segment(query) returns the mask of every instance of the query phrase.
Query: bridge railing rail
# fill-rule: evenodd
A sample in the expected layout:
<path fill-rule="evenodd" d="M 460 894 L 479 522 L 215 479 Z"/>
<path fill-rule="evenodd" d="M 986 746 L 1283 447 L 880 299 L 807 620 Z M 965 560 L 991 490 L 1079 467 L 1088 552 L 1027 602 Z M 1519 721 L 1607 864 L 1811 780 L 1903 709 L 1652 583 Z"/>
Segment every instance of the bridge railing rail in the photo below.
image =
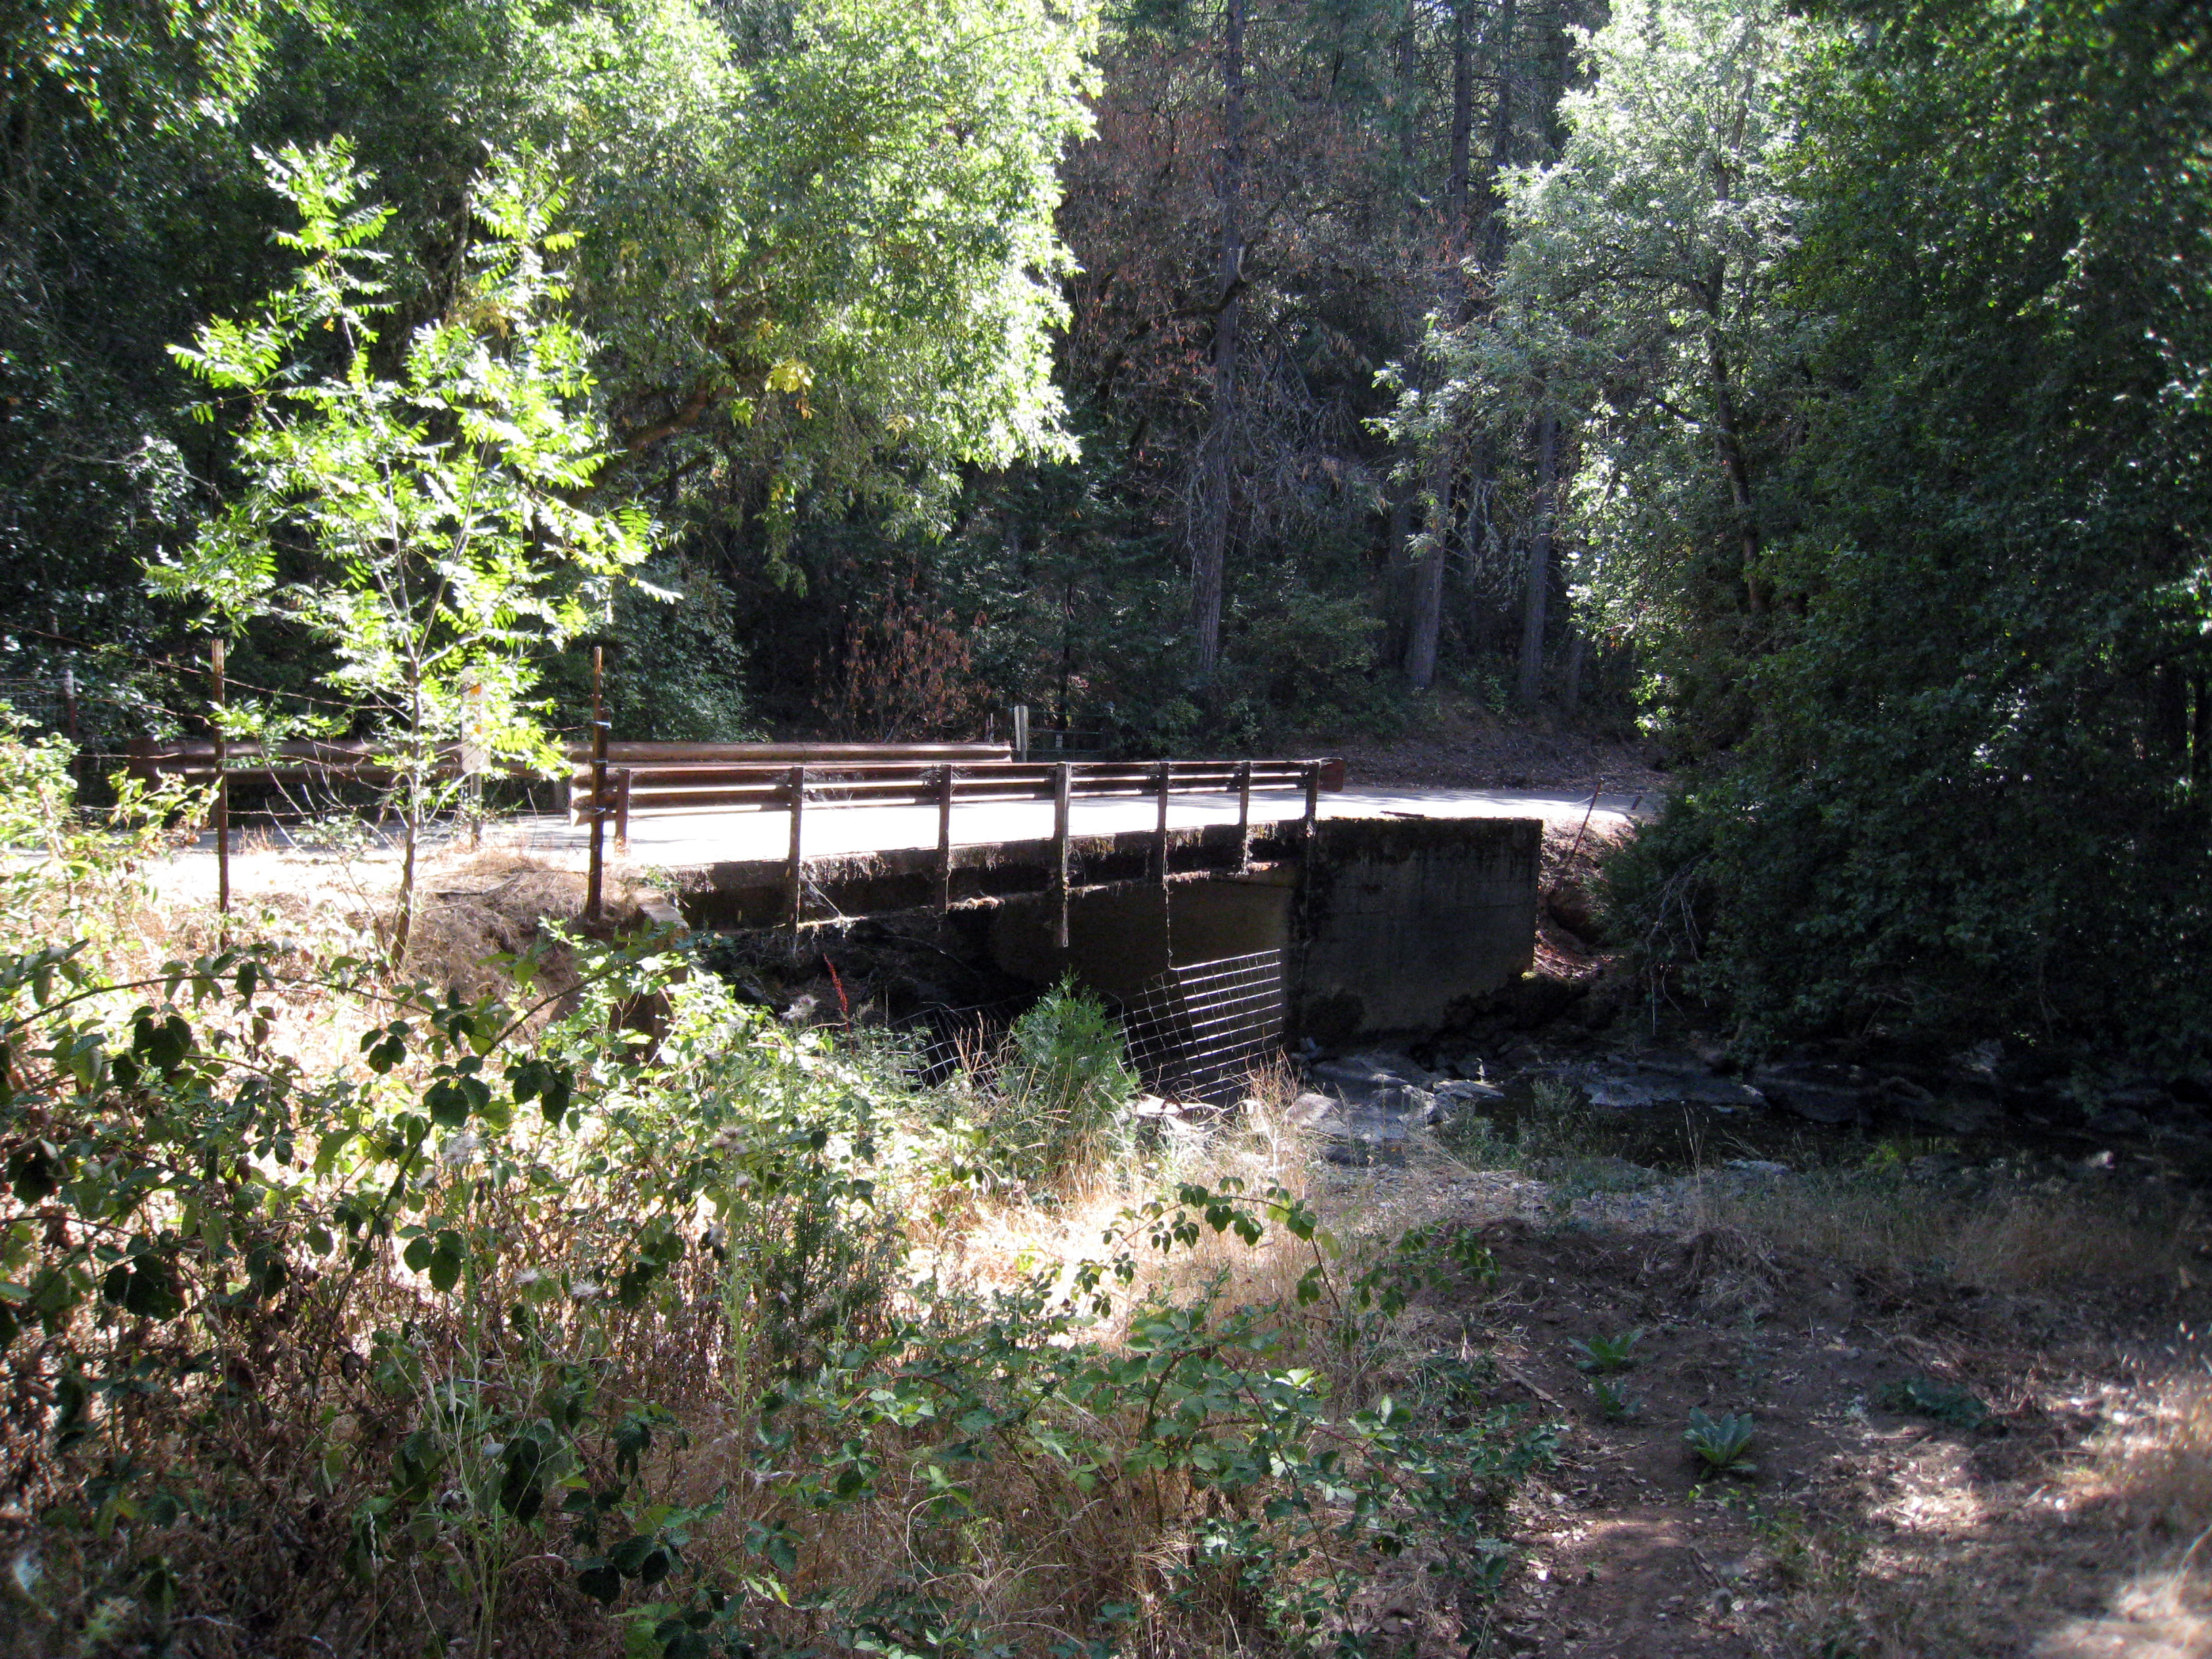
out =
<path fill-rule="evenodd" d="M 693 761 L 626 763 L 611 756 L 604 769 L 605 787 L 594 787 L 594 767 L 580 766 L 570 781 L 571 822 L 586 823 L 597 814 L 611 820 L 624 841 L 632 816 L 865 806 L 939 806 L 1000 802 L 1055 800 L 1063 787 L 1070 799 L 1137 799 L 1291 792 L 1307 788 L 1310 777 L 1322 791 L 1339 791 L 1345 781 L 1342 759 L 1139 762 L 890 762 L 799 761 L 782 763 Z"/>

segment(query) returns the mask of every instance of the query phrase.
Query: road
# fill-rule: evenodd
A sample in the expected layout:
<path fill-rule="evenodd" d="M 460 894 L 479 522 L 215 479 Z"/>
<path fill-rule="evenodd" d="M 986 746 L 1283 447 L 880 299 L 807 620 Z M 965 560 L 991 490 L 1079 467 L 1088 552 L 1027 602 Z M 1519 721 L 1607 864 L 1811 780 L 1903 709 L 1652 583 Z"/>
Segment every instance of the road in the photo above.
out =
<path fill-rule="evenodd" d="M 722 862 L 785 859 L 789 852 L 789 814 L 774 811 L 638 816 L 632 819 L 627 862 L 638 866 L 686 869 Z M 1592 807 L 1589 794 L 1565 792 L 1358 789 L 1322 795 L 1320 813 L 1328 819 L 1393 817 L 1444 819 L 1483 817 L 1534 817 L 1576 825 Z M 934 805 L 842 807 L 810 802 L 802 819 L 802 856 L 809 858 L 935 847 L 938 842 L 938 810 Z M 1054 810 L 1050 801 L 963 803 L 952 811 L 951 839 L 958 846 L 1040 839 L 1053 834 Z M 1079 799 L 1071 804 L 1071 834 L 1079 837 L 1149 830 L 1157 825 L 1158 804 L 1152 799 Z M 589 828 L 540 818 L 502 830 L 500 842 L 564 862 L 588 848 Z M 1238 806 L 1234 794 L 1171 796 L 1170 828 L 1235 823 Z M 1304 811 L 1300 793 L 1254 793 L 1250 813 L 1255 823 L 1298 819 Z M 1642 797 L 1601 795 L 1592 817 L 1593 824 L 1616 824 L 1631 817 L 1646 817 L 1656 803 Z"/>
<path fill-rule="evenodd" d="M 1648 795 L 1599 795 L 1594 811 L 1589 793 L 1545 790 L 1385 789 L 1353 789 L 1322 796 L 1320 811 L 1326 818 L 1532 817 L 1572 829 L 1590 811 L 1592 828 L 1604 830 L 1654 816 L 1658 802 Z M 356 844 L 345 852 L 313 848 L 312 830 L 264 825 L 235 835 L 233 859 L 234 887 L 241 893 L 296 891 L 337 884 L 367 891 L 397 878 L 397 848 L 361 825 L 349 828 Z M 755 811 L 634 817 L 626 854 L 609 842 L 610 863 L 640 870 L 698 868 L 722 862 L 786 859 L 789 850 L 789 820 L 784 811 Z M 934 805 L 847 807 L 811 801 L 802 820 L 803 856 L 809 858 L 935 847 L 938 811 Z M 589 830 L 560 817 L 538 816 L 499 821 L 485 828 L 486 851 L 524 853 L 543 865 L 582 870 L 587 863 Z M 961 846 L 1048 838 L 1054 826 L 1049 801 L 963 803 L 953 810 L 952 840 Z M 216 880 L 212 837 L 204 834 L 152 873 L 158 890 L 171 898 L 212 901 Z M 1149 830 L 1157 823 L 1157 802 L 1147 798 L 1073 800 L 1070 830 L 1079 837 Z M 1194 794 L 1170 797 L 1171 829 L 1236 822 L 1235 796 Z M 1297 819 L 1304 811 L 1302 793 L 1255 793 L 1250 808 L 1255 823 Z M 426 836 L 427 849 L 449 855 L 459 850 L 453 839 L 441 833 Z"/>

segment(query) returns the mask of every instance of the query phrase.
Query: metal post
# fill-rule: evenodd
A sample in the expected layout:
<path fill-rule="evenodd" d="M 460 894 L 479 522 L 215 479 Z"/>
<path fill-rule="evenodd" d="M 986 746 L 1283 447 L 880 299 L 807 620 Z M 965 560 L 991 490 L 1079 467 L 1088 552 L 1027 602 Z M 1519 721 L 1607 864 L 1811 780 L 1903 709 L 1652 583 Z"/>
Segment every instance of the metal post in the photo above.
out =
<path fill-rule="evenodd" d="M 1054 768 L 1055 884 L 1058 902 L 1054 945 L 1064 951 L 1069 945 L 1071 789 L 1072 767 L 1063 761 Z"/>
<path fill-rule="evenodd" d="M 218 875 L 218 915 L 227 919 L 230 909 L 229 829 L 229 804 L 227 768 L 227 741 L 222 714 L 226 705 L 225 680 L 226 641 L 217 637 L 211 644 L 214 750 L 216 780 L 214 810 Z"/>
<path fill-rule="evenodd" d="M 1238 867 L 1240 873 L 1249 869 L 1250 840 L 1249 827 L 1252 766 L 1250 761 L 1239 762 L 1237 775 L 1238 796 Z"/>
<path fill-rule="evenodd" d="M 940 769 L 938 786 L 939 827 L 938 855 L 938 880 L 940 912 L 949 912 L 951 865 L 951 823 L 955 791 L 955 768 L 949 763 Z"/>
<path fill-rule="evenodd" d="M 805 797 L 806 767 L 801 763 L 790 768 L 787 786 L 790 805 L 789 848 L 787 881 L 789 916 L 788 924 L 794 946 L 798 938 L 803 913 L 802 862 L 802 817 Z"/>
<path fill-rule="evenodd" d="M 607 725 L 603 712 L 604 671 L 604 647 L 592 647 L 592 816 L 586 918 L 586 924 L 597 925 L 603 918 L 604 842 L 606 799 L 606 770 Z"/>
<path fill-rule="evenodd" d="M 1029 708 L 1025 705 L 1014 705 L 1012 714 L 1014 761 L 1025 763 L 1029 758 Z"/>
<path fill-rule="evenodd" d="M 1164 889 L 1169 884 L 1170 867 L 1170 852 L 1168 838 L 1169 808 L 1171 783 L 1171 762 L 1164 759 L 1157 764 L 1156 774 L 1157 808 L 1156 842 L 1159 879 Z"/>

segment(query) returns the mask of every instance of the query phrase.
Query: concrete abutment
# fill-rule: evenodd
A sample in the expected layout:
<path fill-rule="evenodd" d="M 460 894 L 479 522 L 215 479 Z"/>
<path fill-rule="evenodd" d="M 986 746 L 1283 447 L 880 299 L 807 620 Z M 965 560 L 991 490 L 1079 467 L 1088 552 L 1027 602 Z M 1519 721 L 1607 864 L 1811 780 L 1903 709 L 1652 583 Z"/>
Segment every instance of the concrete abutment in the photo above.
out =
<path fill-rule="evenodd" d="M 1536 819 L 1327 817 L 1314 825 L 1310 846 L 1297 823 L 1268 825 L 1244 847 L 1228 825 L 1170 831 L 1163 881 L 1158 837 L 1145 832 L 1076 838 L 1071 847 L 1066 947 L 1055 944 L 1062 897 L 1054 880 L 1058 854 L 1053 842 L 1018 842 L 958 848 L 950 872 L 940 872 L 934 854 L 915 851 L 807 861 L 804 887 L 808 912 L 800 940 L 823 923 L 919 915 L 943 884 L 963 925 L 945 932 L 985 951 L 997 970 L 1039 986 L 1066 975 L 1126 1003 L 1170 968 L 1280 951 L 1290 1038 L 1310 1037 L 1325 1048 L 1429 1035 L 1462 1022 L 1483 998 L 1524 974 L 1533 963 L 1542 824 Z M 682 907 L 693 925 L 749 930 L 788 926 L 788 868 L 773 861 L 745 861 L 684 872 Z"/>

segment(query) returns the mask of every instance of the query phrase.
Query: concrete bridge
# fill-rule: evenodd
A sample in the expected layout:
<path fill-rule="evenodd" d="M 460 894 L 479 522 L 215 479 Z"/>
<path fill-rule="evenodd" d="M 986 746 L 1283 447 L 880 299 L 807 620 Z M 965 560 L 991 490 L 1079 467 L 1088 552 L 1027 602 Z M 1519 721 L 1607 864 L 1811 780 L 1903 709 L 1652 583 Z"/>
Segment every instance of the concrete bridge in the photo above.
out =
<path fill-rule="evenodd" d="M 1635 799 L 1541 792 L 1271 789 L 1142 798 L 981 800 L 953 805 L 806 805 L 797 824 L 787 807 L 635 816 L 629 822 L 626 862 L 665 873 L 694 927 L 811 932 L 868 918 L 951 931 L 963 950 L 985 951 L 1001 969 L 1040 984 L 1067 974 L 1127 1003 L 1179 969 L 1276 953 L 1287 1032 L 1330 1046 L 1443 1030 L 1532 964 L 1540 848 L 1545 823 L 1618 823 L 1642 806 Z M 520 838 L 538 855 L 581 866 L 590 826 L 538 820 Z"/>

